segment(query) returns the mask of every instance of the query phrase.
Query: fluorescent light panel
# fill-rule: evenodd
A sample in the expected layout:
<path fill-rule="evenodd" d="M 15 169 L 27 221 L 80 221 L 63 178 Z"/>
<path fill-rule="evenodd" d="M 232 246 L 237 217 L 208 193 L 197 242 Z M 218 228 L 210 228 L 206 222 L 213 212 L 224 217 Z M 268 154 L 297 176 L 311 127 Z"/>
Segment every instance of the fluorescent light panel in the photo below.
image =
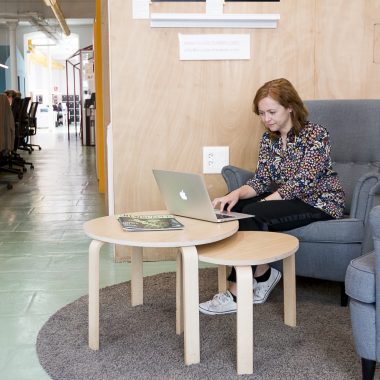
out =
<path fill-rule="evenodd" d="M 44 0 L 45 4 L 48 6 L 50 6 L 59 24 L 65 35 L 69 36 L 71 32 L 66 22 L 65 18 L 57 0 Z"/>
<path fill-rule="evenodd" d="M 3 64 L 0 63 L 0 67 L 7 69 L 9 68 L 7 65 Z"/>

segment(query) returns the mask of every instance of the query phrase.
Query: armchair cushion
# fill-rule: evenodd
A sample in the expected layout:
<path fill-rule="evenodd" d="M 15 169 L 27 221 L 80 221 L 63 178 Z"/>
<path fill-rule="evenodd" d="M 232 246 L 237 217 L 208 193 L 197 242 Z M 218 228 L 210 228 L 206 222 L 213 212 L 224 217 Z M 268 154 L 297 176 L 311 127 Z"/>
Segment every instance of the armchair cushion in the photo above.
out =
<path fill-rule="evenodd" d="M 375 303 L 375 253 L 371 251 L 371 253 L 361 256 L 351 261 L 347 269 L 345 282 L 346 290 L 346 294 L 352 299 L 366 303 Z"/>
<path fill-rule="evenodd" d="M 285 232 L 296 237 L 302 242 L 329 243 L 343 243 L 341 244 L 360 243 L 363 241 L 364 233 L 364 225 L 362 220 L 351 218 L 344 219 L 337 219 L 320 222 L 315 222 L 305 226 Z"/>

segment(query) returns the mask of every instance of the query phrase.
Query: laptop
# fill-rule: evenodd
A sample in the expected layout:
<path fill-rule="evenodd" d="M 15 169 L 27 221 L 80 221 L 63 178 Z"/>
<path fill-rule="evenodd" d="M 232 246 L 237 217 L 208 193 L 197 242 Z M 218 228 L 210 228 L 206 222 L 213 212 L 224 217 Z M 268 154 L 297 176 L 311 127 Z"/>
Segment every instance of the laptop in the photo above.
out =
<path fill-rule="evenodd" d="M 251 218 L 253 215 L 232 212 L 222 212 L 214 209 L 208 193 L 204 179 L 200 174 L 161 170 L 153 169 L 153 173 L 164 201 L 167 209 L 172 214 L 197 219 L 218 223 L 231 221 L 244 218 Z"/>

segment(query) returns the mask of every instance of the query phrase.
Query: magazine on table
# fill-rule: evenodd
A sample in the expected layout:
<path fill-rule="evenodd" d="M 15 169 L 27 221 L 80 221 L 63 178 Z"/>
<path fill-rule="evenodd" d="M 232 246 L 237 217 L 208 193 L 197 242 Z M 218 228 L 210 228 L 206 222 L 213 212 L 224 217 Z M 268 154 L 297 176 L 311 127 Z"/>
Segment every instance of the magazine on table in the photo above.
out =
<path fill-rule="evenodd" d="M 157 215 L 142 215 L 124 214 L 116 217 L 124 231 L 151 231 L 170 230 L 174 230 L 183 229 L 184 225 L 177 220 L 174 216 L 169 214 Z"/>

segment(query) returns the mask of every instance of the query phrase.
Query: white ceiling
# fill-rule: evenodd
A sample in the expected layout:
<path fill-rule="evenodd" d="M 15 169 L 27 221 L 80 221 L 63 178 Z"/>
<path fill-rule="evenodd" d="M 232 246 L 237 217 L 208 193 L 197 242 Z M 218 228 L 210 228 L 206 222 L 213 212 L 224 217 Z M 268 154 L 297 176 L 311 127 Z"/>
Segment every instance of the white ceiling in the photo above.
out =
<path fill-rule="evenodd" d="M 45 5 L 44 0 L 0 0 L 0 25 L 5 26 L 6 22 L 11 20 L 15 20 L 19 21 L 19 25 L 29 25 L 36 26 L 36 30 L 41 30 L 47 32 L 54 32 L 58 24 L 51 8 Z M 59 0 L 59 3 L 66 21 L 68 25 L 87 25 L 92 24 L 95 17 L 95 0 Z"/>
<path fill-rule="evenodd" d="M 54 18 L 54 15 L 50 7 L 46 6 L 43 0 L 0 0 L 0 19 L 2 14 L 23 14 L 31 12 L 36 12 L 44 18 Z M 58 0 L 61 8 L 65 17 L 69 19 L 78 19 L 95 18 L 95 0 Z"/>
<path fill-rule="evenodd" d="M 0 28 L 7 28 L 6 22 L 10 20 L 18 20 L 20 27 L 25 26 L 30 27 L 31 31 L 40 32 L 36 37 L 37 49 L 45 54 L 50 50 L 51 56 L 57 60 L 66 59 L 78 49 L 78 47 L 75 34 L 67 37 L 62 33 L 60 28 L 50 7 L 46 6 L 43 0 L 0 0 Z M 95 0 L 58 0 L 68 26 L 73 26 L 92 25 L 95 17 Z M 51 33 L 53 39 L 48 39 L 49 33 Z M 44 45 L 53 45 L 51 46 L 42 46 Z M 35 42 L 33 36 L 33 44 Z"/>

